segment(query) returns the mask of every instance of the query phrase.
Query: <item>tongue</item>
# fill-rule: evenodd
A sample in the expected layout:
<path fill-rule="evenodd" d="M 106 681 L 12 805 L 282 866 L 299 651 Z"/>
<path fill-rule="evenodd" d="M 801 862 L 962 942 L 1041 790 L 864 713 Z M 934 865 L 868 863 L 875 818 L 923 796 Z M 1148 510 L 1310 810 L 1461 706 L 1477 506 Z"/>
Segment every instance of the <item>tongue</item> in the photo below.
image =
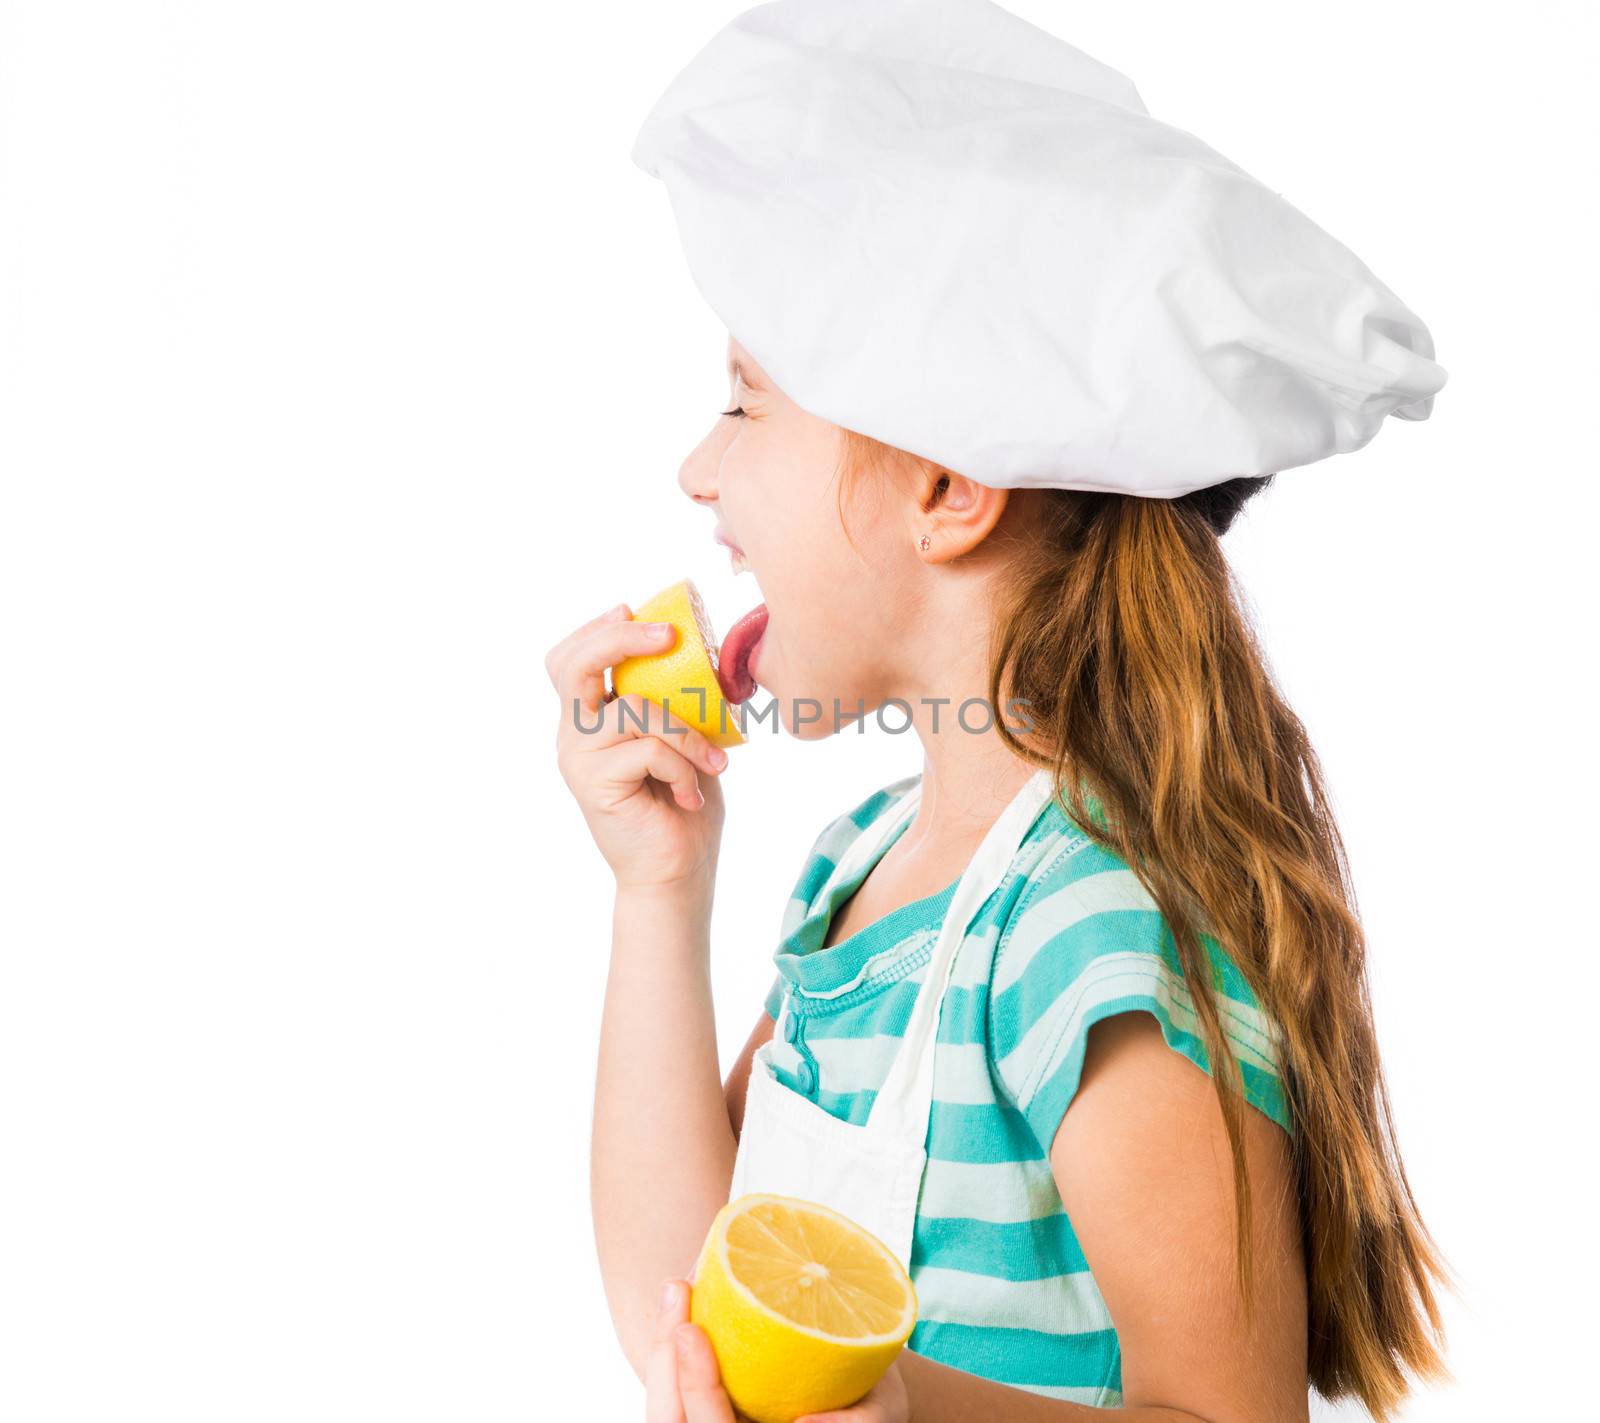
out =
<path fill-rule="evenodd" d="M 765 631 L 769 608 L 762 602 L 732 625 L 722 642 L 717 661 L 717 676 L 723 696 L 729 703 L 738 704 L 748 699 L 754 692 L 756 683 L 749 670 L 750 655 Z"/>

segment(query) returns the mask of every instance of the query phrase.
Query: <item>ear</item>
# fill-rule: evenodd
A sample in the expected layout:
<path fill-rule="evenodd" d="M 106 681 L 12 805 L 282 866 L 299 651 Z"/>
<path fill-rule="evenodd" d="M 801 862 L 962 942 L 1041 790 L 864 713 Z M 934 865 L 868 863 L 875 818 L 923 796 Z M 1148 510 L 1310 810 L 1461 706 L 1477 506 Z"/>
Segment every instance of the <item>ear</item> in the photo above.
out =
<path fill-rule="evenodd" d="M 992 531 L 1006 507 L 1010 490 L 982 485 L 968 477 L 931 464 L 917 471 L 912 519 L 912 541 L 915 552 L 927 563 L 942 563 L 958 558 L 976 548 Z M 928 539 L 928 548 L 922 549 L 921 540 Z"/>

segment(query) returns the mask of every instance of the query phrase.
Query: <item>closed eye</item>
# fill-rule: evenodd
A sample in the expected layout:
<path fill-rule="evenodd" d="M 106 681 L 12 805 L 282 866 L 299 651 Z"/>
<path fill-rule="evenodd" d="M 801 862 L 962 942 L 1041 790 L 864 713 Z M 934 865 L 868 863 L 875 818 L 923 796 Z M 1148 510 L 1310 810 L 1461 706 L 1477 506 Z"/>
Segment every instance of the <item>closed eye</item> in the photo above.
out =
<path fill-rule="evenodd" d="M 747 412 L 742 407 L 736 406 L 733 409 L 721 412 L 722 416 L 742 417 L 746 416 Z"/>

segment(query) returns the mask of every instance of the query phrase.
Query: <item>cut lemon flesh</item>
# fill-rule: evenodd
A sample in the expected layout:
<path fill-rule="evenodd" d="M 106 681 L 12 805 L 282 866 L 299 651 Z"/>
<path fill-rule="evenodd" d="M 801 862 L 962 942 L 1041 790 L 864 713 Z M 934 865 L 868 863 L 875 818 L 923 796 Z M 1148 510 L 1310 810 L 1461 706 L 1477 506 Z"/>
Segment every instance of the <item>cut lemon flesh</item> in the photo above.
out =
<path fill-rule="evenodd" d="M 726 1256 L 731 1274 L 763 1305 L 792 1323 L 842 1340 L 871 1340 L 897 1334 L 911 1306 L 904 1274 L 879 1242 L 840 1216 L 778 1198 L 757 1202 L 730 1220 L 726 1234 Z"/>
<path fill-rule="evenodd" d="M 665 705 L 672 715 L 704 734 L 713 744 L 724 748 L 744 744 L 738 719 L 724 699 L 717 673 L 717 642 L 699 592 L 691 580 L 684 579 L 657 594 L 635 609 L 632 621 L 670 623 L 678 632 L 672 648 L 662 654 L 628 657 L 612 668 L 612 687 L 618 696 L 635 695 Z"/>
<path fill-rule="evenodd" d="M 729 1203 L 718 1215 L 702 1249 L 691 1295 L 691 1317 L 710 1337 L 726 1389 L 736 1408 L 757 1423 L 786 1423 L 803 1414 L 847 1407 L 867 1394 L 900 1351 L 916 1323 L 916 1292 L 898 1259 L 877 1238 L 841 1214 L 814 1203 L 772 1194 L 751 1194 Z"/>

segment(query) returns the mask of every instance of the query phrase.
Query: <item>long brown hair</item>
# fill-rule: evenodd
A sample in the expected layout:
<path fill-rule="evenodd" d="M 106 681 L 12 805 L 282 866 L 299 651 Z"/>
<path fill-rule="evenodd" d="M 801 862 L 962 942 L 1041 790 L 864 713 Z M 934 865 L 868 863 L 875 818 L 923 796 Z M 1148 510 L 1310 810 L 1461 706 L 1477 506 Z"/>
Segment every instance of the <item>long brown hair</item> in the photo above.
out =
<path fill-rule="evenodd" d="M 1443 1331 L 1433 1282 L 1448 1283 L 1447 1267 L 1421 1219 L 1398 1152 L 1368 994 L 1364 939 L 1344 849 L 1307 731 L 1275 686 L 1219 540 L 1248 498 L 1272 481 L 1267 477 L 1233 480 L 1174 499 L 1074 490 L 1042 490 L 1036 537 L 1020 541 L 995 602 L 989 696 L 995 709 L 1022 704 L 1033 726 L 1023 739 L 997 715 L 997 731 L 1019 757 L 1052 768 L 1060 796 L 1076 822 L 1138 875 L 1167 921 L 1198 1016 L 1233 1159 L 1237 1277 L 1247 1309 L 1252 1304 L 1251 1201 L 1243 1145 L 1244 1100 L 1238 1064 L 1224 1037 L 1201 934 L 1224 946 L 1278 1030 L 1278 1056 L 1294 1127 L 1291 1148 L 1306 1265 L 1309 1381 L 1327 1398 L 1356 1395 L 1379 1420 L 1387 1418 L 1410 1389 L 1408 1377 L 1444 1378 Z M 892 468 L 913 457 L 846 429 L 840 493 L 863 467 Z"/>

